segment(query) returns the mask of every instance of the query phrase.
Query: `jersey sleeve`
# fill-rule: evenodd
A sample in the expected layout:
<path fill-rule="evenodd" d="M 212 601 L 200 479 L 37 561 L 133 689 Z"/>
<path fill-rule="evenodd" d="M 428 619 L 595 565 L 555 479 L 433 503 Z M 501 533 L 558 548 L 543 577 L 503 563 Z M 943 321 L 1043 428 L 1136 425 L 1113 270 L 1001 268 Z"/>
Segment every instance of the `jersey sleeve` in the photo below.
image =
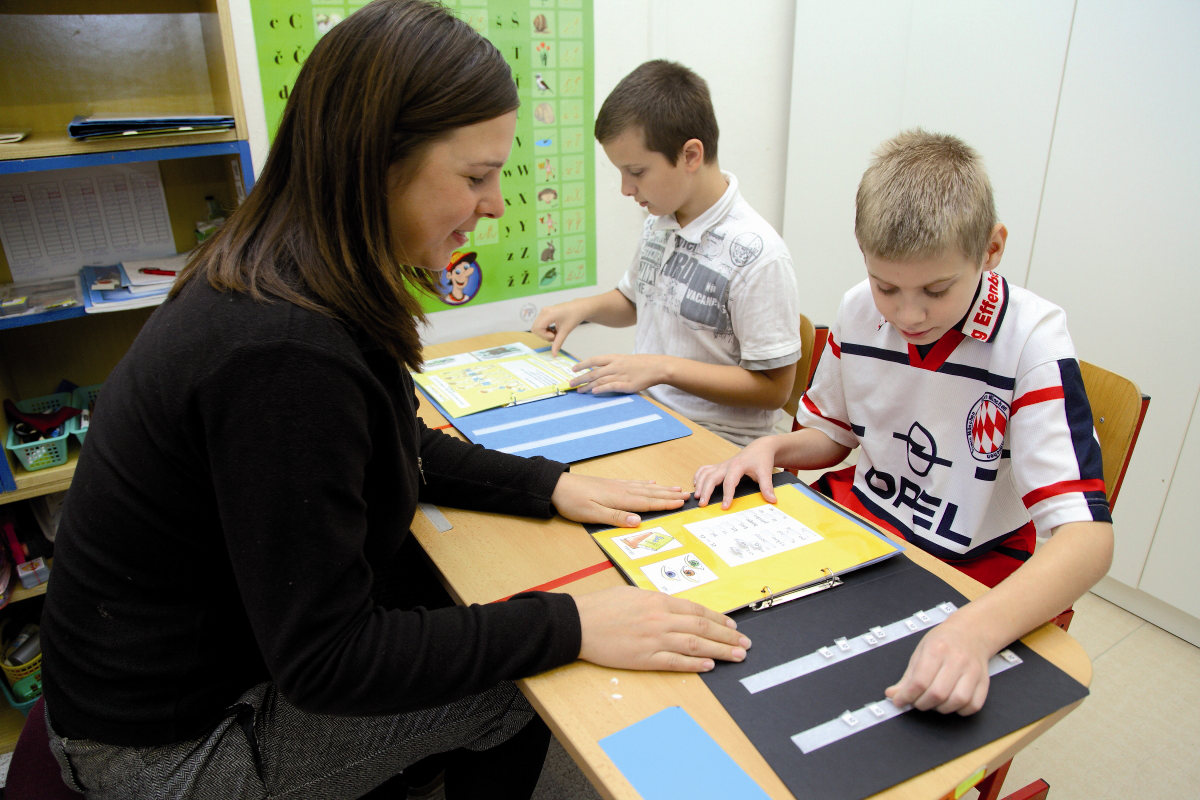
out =
<path fill-rule="evenodd" d="M 846 304 L 844 299 L 837 319 L 831 329 L 811 387 L 802 395 L 797 409 L 796 420 L 801 427 L 819 429 L 837 443 L 852 449 L 859 446 L 858 437 L 850 423 L 841 370 L 841 320 L 845 312 Z"/>
<path fill-rule="evenodd" d="M 758 370 L 773 369 L 795 363 L 799 358 L 802 346 L 799 328 L 800 317 L 798 293 L 794 269 L 789 255 L 784 251 L 755 264 L 743 280 L 736 282 L 732 288 L 729 306 L 732 327 L 739 346 L 739 365 L 746 369 Z"/>
<path fill-rule="evenodd" d="M 1010 411 L 1008 444 L 1010 448 L 1013 478 L 1018 494 L 1031 516 L 1040 537 L 1048 536 L 1054 528 L 1068 522 L 1087 521 L 1112 522 L 1105 491 L 1101 450 L 1093 425 L 1091 411 L 1077 360 L 1073 356 L 1040 364 L 1018 378 Z"/>

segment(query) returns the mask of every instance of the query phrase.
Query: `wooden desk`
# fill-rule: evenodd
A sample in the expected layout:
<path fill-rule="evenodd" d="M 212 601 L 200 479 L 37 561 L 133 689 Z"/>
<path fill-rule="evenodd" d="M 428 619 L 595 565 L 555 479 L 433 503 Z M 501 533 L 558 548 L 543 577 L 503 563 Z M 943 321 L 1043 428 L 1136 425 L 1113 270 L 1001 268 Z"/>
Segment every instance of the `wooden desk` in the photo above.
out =
<path fill-rule="evenodd" d="M 665 708 L 681 705 L 772 798 L 795 799 L 701 680 L 694 674 L 636 672 L 605 668 L 580 661 L 520 682 L 521 689 L 602 796 L 615 800 L 637 800 L 640 796 L 598 745 L 600 739 Z M 442 508 L 453 529 L 440 533 L 423 513 L 418 513 L 411 529 L 440 572 L 449 592 L 459 603 L 488 603 L 608 563 L 602 552 L 579 525 L 559 517 L 545 521 Z M 610 478 L 648 479 L 689 488 L 697 466 L 730 458 L 739 448 L 685 419 L 694 434 L 684 438 L 582 462 L 572 466 L 572 472 Z M 888 800 L 939 800 L 986 765 L 989 774 L 1076 707 L 1078 702 L 1034 724 L 877 795 Z M 1021 640 L 1085 685 L 1091 683 L 1091 664 L 1081 646 L 1066 633 L 1048 623 Z M 425 348 L 427 359 L 517 341 L 539 348 L 546 343 L 529 333 L 504 333 L 473 338 Z M 987 591 L 982 585 L 916 548 L 905 548 L 911 559 L 934 573 L 972 600 Z M 601 569 L 551 589 L 579 594 L 625 583 L 616 569 Z M 423 398 L 420 413 L 427 424 L 458 434 Z"/>

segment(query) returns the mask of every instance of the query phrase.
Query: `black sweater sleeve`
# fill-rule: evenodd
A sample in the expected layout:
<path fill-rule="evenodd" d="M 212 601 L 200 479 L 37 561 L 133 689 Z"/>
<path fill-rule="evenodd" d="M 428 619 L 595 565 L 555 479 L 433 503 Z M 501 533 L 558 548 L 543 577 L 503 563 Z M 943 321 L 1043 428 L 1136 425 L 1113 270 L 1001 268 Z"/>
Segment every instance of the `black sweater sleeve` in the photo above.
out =
<path fill-rule="evenodd" d="M 549 494 L 563 466 L 497 454 L 415 426 L 370 372 L 320 348 L 245 348 L 223 370 L 226 376 L 211 382 L 200 407 L 223 407 L 210 421 L 206 436 L 224 531 L 245 609 L 268 669 L 281 692 L 299 708 L 316 713 L 383 714 L 435 706 L 480 691 L 502 680 L 527 676 L 569 662 L 579 655 L 579 618 L 570 596 L 536 593 L 489 605 L 403 612 L 377 607 L 370 598 L 372 537 L 403 534 L 403 530 L 382 533 L 371 509 L 394 491 L 402 495 L 419 487 L 431 501 L 497 511 L 549 515 Z M 273 443 L 270 461 L 249 457 L 240 443 L 256 429 L 259 440 Z M 284 424 L 270 424 L 270 437 L 262 438 L 264 417 L 253 409 L 285 407 Z M 416 460 L 407 456 L 418 447 L 425 465 L 425 484 L 415 476 Z M 391 523 L 406 530 L 414 497 L 405 504 L 409 517 Z M 404 440 L 418 430 L 419 444 Z M 230 404 L 243 413 L 228 414 Z"/>
<path fill-rule="evenodd" d="M 491 450 L 477 444 L 471 444 L 426 427 L 423 422 L 419 422 L 424 475 L 420 495 L 421 501 L 447 506 L 472 510 L 490 510 L 503 509 L 508 513 L 549 518 L 556 512 L 550 499 L 557 482 L 568 466 L 542 457 L 525 458 Z"/>

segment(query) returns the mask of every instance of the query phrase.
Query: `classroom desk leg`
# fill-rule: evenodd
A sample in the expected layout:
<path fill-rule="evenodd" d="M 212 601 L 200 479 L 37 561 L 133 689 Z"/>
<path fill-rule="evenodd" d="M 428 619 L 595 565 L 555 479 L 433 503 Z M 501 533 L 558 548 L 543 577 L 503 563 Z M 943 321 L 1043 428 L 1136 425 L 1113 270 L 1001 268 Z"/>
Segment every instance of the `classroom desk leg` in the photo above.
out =
<path fill-rule="evenodd" d="M 1047 800 L 1049 786 L 1043 779 L 1039 779 L 1005 798 L 1004 800 Z"/>
<path fill-rule="evenodd" d="M 981 780 L 976 786 L 979 793 L 979 800 L 998 800 L 1003 783 L 1011 764 L 1011 760 L 1002 765 L 993 772 Z"/>

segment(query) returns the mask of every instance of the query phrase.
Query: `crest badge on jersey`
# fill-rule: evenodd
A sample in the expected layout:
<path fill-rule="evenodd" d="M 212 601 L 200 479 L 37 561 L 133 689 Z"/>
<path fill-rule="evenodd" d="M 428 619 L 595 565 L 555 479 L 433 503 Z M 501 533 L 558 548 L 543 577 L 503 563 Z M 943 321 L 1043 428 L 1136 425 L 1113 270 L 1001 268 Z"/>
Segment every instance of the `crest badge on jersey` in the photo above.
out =
<path fill-rule="evenodd" d="M 987 462 L 997 461 L 1001 456 L 1010 410 L 1009 404 L 997 396 L 986 391 L 974 405 L 967 417 L 965 429 L 968 445 L 972 456 L 977 460 Z"/>

